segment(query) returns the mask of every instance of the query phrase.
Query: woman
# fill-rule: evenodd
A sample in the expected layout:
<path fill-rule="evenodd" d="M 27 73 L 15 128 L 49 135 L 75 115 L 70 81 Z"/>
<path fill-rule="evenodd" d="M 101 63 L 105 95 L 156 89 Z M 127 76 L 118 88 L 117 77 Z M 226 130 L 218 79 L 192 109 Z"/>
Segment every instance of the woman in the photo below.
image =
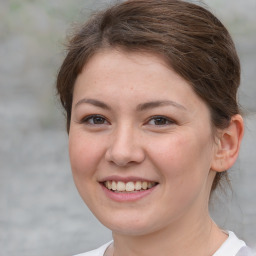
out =
<path fill-rule="evenodd" d="M 216 17 L 200 6 L 177 0 L 132 0 L 120 3 L 94 15 L 70 40 L 68 52 L 59 72 L 57 80 L 57 89 L 67 115 L 67 130 L 69 134 L 69 145 L 70 159 L 74 180 L 81 197 L 96 217 L 113 232 L 113 241 L 96 250 L 80 255 L 148 255 L 183 255 L 224 255 L 250 255 L 249 248 L 230 231 L 221 230 L 213 221 L 209 215 L 208 206 L 210 196 L 222 179 L 227 179 L 227 171 L 234 163 L 237 158 L 244 128 L 237 101 L 237 91 L 240 81 L 240 68 L 238 56 L 229 33 Z"/>

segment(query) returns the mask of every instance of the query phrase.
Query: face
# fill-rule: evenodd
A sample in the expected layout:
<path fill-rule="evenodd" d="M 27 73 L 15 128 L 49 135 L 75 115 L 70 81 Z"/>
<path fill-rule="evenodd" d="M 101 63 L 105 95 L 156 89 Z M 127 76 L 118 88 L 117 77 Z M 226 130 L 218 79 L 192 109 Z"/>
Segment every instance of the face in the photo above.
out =
<path fill-rule="evenodd" d="M 90 209 L 100 221 L 114 232 L 133 235 L 142 235 L 176 225 L 178 223 L 191 223 L 207 211 L 209 194 L 213 178 L 210 170 L 213 162 L 214 146 L 210 120 L 210 112 L 206 105 L 193 91 L 189 84 L 166 65 L 161 58 L 152 54 L 138 53 L 127 53 L 115 50 L 107 50 L 96 54 L 92 57 L 76 80 L 74 91 L 69 138 L 69 148 L 71 165 L 75 183 L 81 196 Z"/>

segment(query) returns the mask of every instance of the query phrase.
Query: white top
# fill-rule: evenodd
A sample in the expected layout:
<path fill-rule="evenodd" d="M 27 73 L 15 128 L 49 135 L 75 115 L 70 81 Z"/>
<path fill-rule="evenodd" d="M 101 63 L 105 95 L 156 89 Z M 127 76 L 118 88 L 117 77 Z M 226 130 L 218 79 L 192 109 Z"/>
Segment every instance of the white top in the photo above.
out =
<path fill-rule="evenodd" d="M 238 254 L 241 248 L 246 247 L 246 246 L 245 242 L 237 238 L 235 234 L 233 232 L 229 231 L 228 232 L 229 237 L 213 255 L 214 256 L 237 256 L 241 254 Z M 250 254 L 243 254 L 240 256 L 250 256 Z"/>
<path fill-rule="evenodd" d="M 221 246 L 212 256 L 251 256 L 250 250 L 246 246 L 245 242 L 237 238 L 235 234 L 233 232 L 229 231 L 228 232 L 228 238 Z M 111 241 L 97 249 L 84 253 L 76 255 L 74 256 L 103 256 L 105 252 L 108 247 L 113 241 Z"/>
<path fill-rule="evenodd" d="M 97 249 L 84 253 L 76 255 L 73 256 L 103 256 L 105 252 L 108 247 L 113 241 L 111 241 L 107 243 Z"/>

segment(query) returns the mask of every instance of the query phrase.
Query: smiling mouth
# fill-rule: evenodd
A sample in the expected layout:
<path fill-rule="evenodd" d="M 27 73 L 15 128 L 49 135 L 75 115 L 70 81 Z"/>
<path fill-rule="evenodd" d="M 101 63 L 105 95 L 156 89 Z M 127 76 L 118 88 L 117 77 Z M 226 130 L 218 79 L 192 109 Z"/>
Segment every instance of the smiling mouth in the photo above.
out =
<path fill-rule="evenodd" d="M 152 188 L 158 184 L 157 182 L 139 181 L 131 181 L 127 182 L 119 181 L 106 181 L 102 183 L 107 189 L 117 193 L 132 192 L 138 192 L 147 190 Z"/>

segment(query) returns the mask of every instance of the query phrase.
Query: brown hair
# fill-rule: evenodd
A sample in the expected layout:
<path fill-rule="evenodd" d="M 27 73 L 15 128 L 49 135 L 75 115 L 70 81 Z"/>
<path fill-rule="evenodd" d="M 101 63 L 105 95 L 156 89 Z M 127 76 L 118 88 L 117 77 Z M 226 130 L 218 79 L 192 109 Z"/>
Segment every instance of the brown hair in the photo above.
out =
<path fill-rule="evenodd" d="M 57 90 L 62 104 L 66 112 L 67 124 L 67 130 L 69 132 L 74 84 L 77 77 L 92 55 L 104 48 L 112 48 L 117 47 L 127 51 L 145 51 L 155 53 L 163 57 L 172 69 L 189 82 L 195 92 L 209 107 L 214 128 L 223 128 L 227 127 L 232 116 L 240 112 L 237 102 L 237 90 L 240 83 L 240 65 L 234 44 L 227 30 L 216 17 L 203 7 L 180 0 L 130 0 L 115 5 L 105 10 L 94 14 L 75 34 L 69 42 L 67 55 L 59 71 L 57 79 Z M 227 172 L 216 174 L 211 190 L 215 189 L 223 175 L 227 178 Z"/>

